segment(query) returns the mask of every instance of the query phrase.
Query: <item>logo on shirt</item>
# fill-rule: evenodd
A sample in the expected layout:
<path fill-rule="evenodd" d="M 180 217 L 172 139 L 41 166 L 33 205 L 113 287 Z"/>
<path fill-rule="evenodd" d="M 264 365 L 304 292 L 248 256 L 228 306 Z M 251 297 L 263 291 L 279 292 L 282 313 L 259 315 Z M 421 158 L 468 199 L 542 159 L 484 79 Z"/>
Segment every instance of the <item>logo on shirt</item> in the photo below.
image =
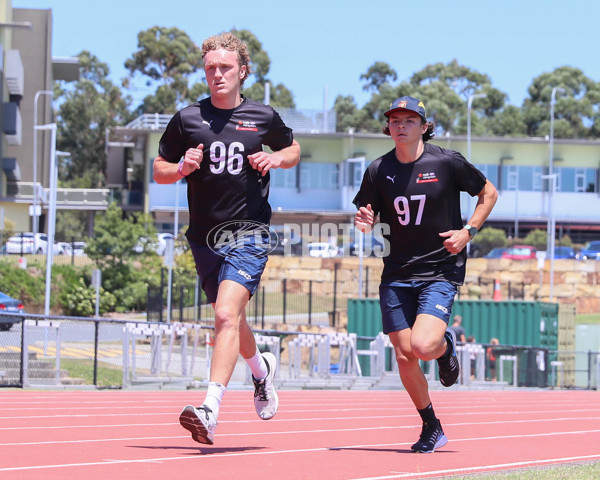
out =
<path fill-rule="evenodd" d="M 392 176 L 386 176 L 387 179 L 391 180 L 392 183 L 394 183 L 394 180 L 396 175 Z"/>
<path fill-rule="evenodd" d="M 244 121 L 240 120 L 239 122 L 238 120 L 238 125 L 236 126 L 236 130 L 245 131 L 258 131 L 258 129 L 255 122 L 253 121 Z"/>
<path fill-rule="evenodd" d="M 419 173 L 417 178 L 416 181 L 417 184 L 424 183 L 438 182 L 438 179 L 435 172 L 427 172 L 425 173 Z"/>
<path fill-rule="evenodd" d="M 208 125 L 209 129 L 213 130 L 212 129 L 212 125 L 211 125 L 213 120 L 208 121 L 204 120 L 203 121 L 202 123 Z"/>

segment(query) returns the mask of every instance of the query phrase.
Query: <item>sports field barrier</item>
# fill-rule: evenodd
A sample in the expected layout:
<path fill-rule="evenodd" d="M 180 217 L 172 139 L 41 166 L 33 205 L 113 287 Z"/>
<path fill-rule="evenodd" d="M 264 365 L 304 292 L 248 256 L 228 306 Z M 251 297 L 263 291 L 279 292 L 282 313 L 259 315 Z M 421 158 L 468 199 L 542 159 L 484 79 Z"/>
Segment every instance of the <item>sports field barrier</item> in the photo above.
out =
<path fill-rule="evenodd" d="M 139 320 L 67 317 L 62 316 L 26 315 L 24 321 L 17 321 L 11 330 L 0 333 L 0 386 L 8 387 L 99 388 L 132 388 L 137 386 L 174 387 L 203 387 L 207 382 L 212 350 L 213 326 L 208 324 L 177 322 L 170 323 Z M 272 351 L 280 359 L 277 384 L 283 388 L 401 388 L 393 351 L 388 338 L 380 332 L 369 336 L 323 328 L 313 332 L 255 329 L 259 349 Z M 486 343 L 458 345 L 458 351 L 463 369 L 457 388 L 493 388 L 526 387 L 599 389 L 600 367 L 600 352 L 552 349 L 547 347 L 505 344 L 493 347 Z M 249 376 L 244 362 L 240 360 L 231 382 L 243 388 L 250 388 Z M 433 389 L 439 387 L 436 361 L 423 363 L 424 371 Z M 497 364 L 495 379 L 486 353 L 488 348 L 494 348 L 498 359 L 503 356 L 501 369 Z M 577 381 L 571 367 L 577 364 Z M 577 360 L 568 364 L 564 358 Z"/>

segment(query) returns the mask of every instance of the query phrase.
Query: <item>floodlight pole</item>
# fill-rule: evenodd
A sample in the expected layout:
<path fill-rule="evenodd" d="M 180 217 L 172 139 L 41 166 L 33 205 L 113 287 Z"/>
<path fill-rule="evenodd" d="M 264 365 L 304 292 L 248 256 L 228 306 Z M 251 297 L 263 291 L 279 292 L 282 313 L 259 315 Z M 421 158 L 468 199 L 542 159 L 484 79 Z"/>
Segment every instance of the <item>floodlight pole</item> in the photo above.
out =
<path fill-rule="evenodd" d="M 478 94 L 472 94 L 468 97 L 467 106 L 467 159 L 470 165 L 471 163 L 471 113 L 473 100 L 479 98 L 483 98 L 487 96 L 485 93 L 480 93 Z M 469 197 L 469 210 L 471 210 L 471 197 Z"/>
<path fill-rule="evenodd" d="M 34 126 L 34 130 L 50 130 L 51 134 L 50 167 L 49 185 L 50 195 L 50 199 L 48 225 L 48 234 L 46 266 L 46 279 L 44 315 L 48 317 L 50 309 L 50 300 L 51 274 L 53 246 L 50 242 L 54 237 L 56 198 L 56 180 L 55 176 L 56 164 L 56 139 L 57 127 L 56 123 Z"/>
<path fill-rule="evenodd" d="M 37 211 L 38 209 L 38 196 L 37 173 L 37 130 L 38 100 L 41 95 L 47 95 L 52 96 L 54 92 L 46 90 L 36 92 L 34 100 L 33 123 L 34 125 L 33 140 L 33 215 L 32 224 L 33 222 L 34 243 L 34 247 L 37 247 L 36 243 L 37 241 L 37 234 L 39 231 L 39 216 Z"/>
<path fill-rule="evenodd" d="M 554 204 L 558 178 L 554 171 L 554 154 L 553 150 L 554 138 L 554 108 L 556 100 L 556 94 L 559 92 L 565 93 L 565 89 L 561 87 L 554 87 L 551 93 L 550 108 L 550 125 L 549 148 L 549 168 L 547 178 L 551 179 L 552 184 L 549 190 L 549 210 L 547 232 L 547 256 L 550 260 L 550 301 L 553 297 L 555 243 L 555 219 Z"/>
<path fill-rule="evenodd" d="M 487 96 L 484 92 L 479 94 L 473 94 L 468 97 L 467 106 L 467 159 L 471 164 L 471 113 L 472 103 L 474 99 L 479 98 L 483 98 Z"/>

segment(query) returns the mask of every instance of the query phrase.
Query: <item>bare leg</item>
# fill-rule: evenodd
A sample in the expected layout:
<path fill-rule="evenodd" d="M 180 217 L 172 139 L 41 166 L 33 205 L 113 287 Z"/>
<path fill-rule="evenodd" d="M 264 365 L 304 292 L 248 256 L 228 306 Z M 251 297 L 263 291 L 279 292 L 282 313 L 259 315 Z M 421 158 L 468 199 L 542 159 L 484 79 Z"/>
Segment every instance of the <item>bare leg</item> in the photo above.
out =
<path fill-rule="evenodd" d="M 427 361 L 439 358 L 446 351 L 446 342 L 444 335 L 447 326 L 441 319 L 427 314 L 420 314 L 417 318 L 412 328 L 390 333 L 389 338 L 394 346 L 396 358 L 398 363 L 400 376 L 403 384 L 417 409 L 423 409 L 431 403 L 428 391 L 428 384 L 419 364 L 419 360 Z"/>
<path fill-rule="evenodd" d="M 223 280 L 219 286 L 219 291 L 215 305 L 215 344 L 212 359 L 210 377 L 210 382 L 217 382 L 223 385 L 228 385 L 236 364 L 243 344 L 243 354 L 247 354 L 253 348 L 252 355 L 256 352 L 256 345 L 253 337 L 245 318 L 245 307 L 250 297 L 248 290 L 244 286 L 229 280 Z"/>

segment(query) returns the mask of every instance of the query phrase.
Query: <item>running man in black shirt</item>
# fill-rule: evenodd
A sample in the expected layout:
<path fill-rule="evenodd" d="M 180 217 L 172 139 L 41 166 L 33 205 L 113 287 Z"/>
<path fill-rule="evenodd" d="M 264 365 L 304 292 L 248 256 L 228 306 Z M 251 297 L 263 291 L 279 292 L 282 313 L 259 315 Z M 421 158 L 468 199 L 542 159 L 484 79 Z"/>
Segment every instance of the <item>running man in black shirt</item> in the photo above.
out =
<path fill-rule="evenodd" d="M 489 215 L 497 199 L 497 190 L 477 169 L 456 152 L 425 143 L 433 136 L 433 125 L 427 121 L 424 103 L 414 98 L 405 96 L 395 100 L 384 115 L 388 118 L 383 132 L 392 137 L 396 147 L 370 164 L 364 175 L 360 189 L 354 201 L 358 209 L 354 224 L 363 232 L 371 231 L 378 215 L 382 224 L 389 226 L 389 233 L 383 234 L 389 245 L 389 254 L 385 256 L 380 293 L 383 328 L 394 346 L 402 382 L 422 418 L 423 426 L 420 438 L 411 448 L 417 452 L 432 452 L 448 442 L 431 404 L 427 381 L 418 362 L 437 359 L 441 384 L 448 387 L 456 382 L 460 370 L 455 348 L 456 340 L 452 331 L 447 328 L 455 295 L 465 276 L 466 246 Z M 463 226 L 460 208 L 460 191 L 479 197 L 469 223 Z"/>
<path fill-rule="evenodd" d="M 193 440 L 212 445 L 220 406 L 239 354 L 246 360 L 252 372 L 255 387 L 254 402 L 258 417 L 267 420 L 274 416 L 278 407 L 278 399 L 273 383 L 277 366 L 275 356 L 268 352 L 261 355 L 245 316 L 245 307 L 258 284 L 266 263 L 269 243 L 268 226 L 272 212 L 268 202 L 270 170 L 274 168 L 291 168 L 299 162 L 300 148 L 291 131 L 272 108 L 243 97 L 241 91 L 243 83 L 250 73 L 250 61 L 247 46 L 231 33 L 224 33 L 208 38 L 202 45 L 205 73 L 211 96 L 176 113 L 169 123 L 160 141 L 158 157 L 154 160 L 154 178 L 157 183 L 173 183 L 184 177 L 187 181 L 190 224 L 186 234 L 205 293 L 215 309 L 215 342 L 211 365 L 210 379 L 204 402 L 200 407 L 186 406 L 180 416 L 180 424 L 192 433 Z M 263 152 L 263 145 L 267 145 L 273 153 Z"/>

